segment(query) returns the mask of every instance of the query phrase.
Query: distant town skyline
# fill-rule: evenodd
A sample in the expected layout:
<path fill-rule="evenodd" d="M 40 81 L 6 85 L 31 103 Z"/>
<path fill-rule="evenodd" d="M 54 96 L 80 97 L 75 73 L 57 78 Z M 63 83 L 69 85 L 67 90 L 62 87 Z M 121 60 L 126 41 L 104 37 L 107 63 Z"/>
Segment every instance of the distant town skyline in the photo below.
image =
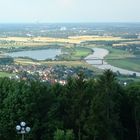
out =
<path fill-rule="evenodd" d="M 140 4 L 140 0 L 0 0 L 0 23 L 23 23 L 21 22 L 28 23 L 32 23 L 36 22 L 43 23 L 53 23 L 74 22 L 140 22 L 140 10 L 139 6 Z"/>

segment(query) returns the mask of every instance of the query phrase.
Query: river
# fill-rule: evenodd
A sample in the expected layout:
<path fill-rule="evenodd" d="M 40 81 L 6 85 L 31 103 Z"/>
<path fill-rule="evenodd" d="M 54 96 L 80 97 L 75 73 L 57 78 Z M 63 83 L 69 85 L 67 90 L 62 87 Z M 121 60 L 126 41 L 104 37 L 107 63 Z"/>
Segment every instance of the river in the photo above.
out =
<path fill-rule="evenodd" d="M 104 59 L 105 56 L 109 54 L 109 51 L 107 49 L 99 48 L 93 48 L 93 52 L 94 50 L 93 54 L 90 55 L 85 58 L 86 59 L 93 59 L 91 60 L 86 60 L 87 63 L 95 66 L 97 68 L 106 70 L 104 69 L 110 69 L 114 72 L 117 72 L 118 71 L 122 74 L 128 75 L 132 75 L 132 74 L 136 73 L 137 76 L 140 76 L 140 72 L 137 72 L 128 70 L 113 66 L 109 64 L 105 61 L 103 60 L 103 65 L 101 60 L 95 60 L 97 59 Z"/>
<path fill-rule="evenodd" d="M 91 60 L 86 60 L 87 63 L 93 65 L 97 68 L 102 69 L 110 69 L 114 72 L 120 71 L 119 72 L 122 74 L 128 75 L 132 75 L 132 74 L 136 73 L 137 76 L 140 76 L 140 72 L 137 72 L 124 69 L 113 66 L 109 64 L 105 61 L 103 60 L 103 64 L 102 65 L 102 60 L 96 60 L 98 59 L 104 59 L 105 56 L 109 54 L 109 51 L 107 49 L 99 48 L 93 48 L 94 53 L 90 55 L 85 58 L 86 59 L 93 59 Z M 61 54 L 61 49 L 48 49 L 44 50 L 38 50 L 24 51 L 9 53 L 5 54 L 10 56 L 13 57 L 28 57 L 39 60 L 51 59 L 55 59 L 56 56 Z"/>

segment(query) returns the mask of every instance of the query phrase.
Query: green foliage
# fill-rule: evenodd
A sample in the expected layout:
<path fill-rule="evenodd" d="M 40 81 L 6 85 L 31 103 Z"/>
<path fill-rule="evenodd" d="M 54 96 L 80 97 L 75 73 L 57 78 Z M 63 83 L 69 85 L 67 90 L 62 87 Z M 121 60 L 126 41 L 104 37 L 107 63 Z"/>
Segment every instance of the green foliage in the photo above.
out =
<path fill-rule="evenodd" d="M 64 130 L 57 129 L 55 133 L 54 134 L 54 140 L 65 140 L 65 135 Z"/>
<path fill-rule="evenodd" d="M 14 62 L 13 58 L 11 57 L 1 57 L 0 60 L 0 64 L 3 65 L 8 65 Z"/>
<path fill-rule="evenodd" d="M 76 139 L 81 140 L 92 140 L 90 139 L 99 140 L 139 140 L 140 136 L 139 132 L 140 128 L 140 83 L 126 84 L 128 85 L 124 87 L 119 84 L 114 74 L 110 70 L 106 70 L 97 80 L 93 79 L 87 80 L 83 74 L 84 73 L 79 73 L 75 78 L 71 77 L 68 79 L 67 84 L 63 86 L 57 83 L 52 85 L 46 83 L 31 81 L 21 81 L 11 80 L 7 78 L 1 78 L 0 81 L 0 139 L 5 140 L 16 140 L 21 137 L 16 133 L 15 126 L 22 121 L 26 121 L 27 125 L 31 127 L 31 131 L 26 137 L 27 140 L 50 140 L 54 139 L 57 140 L 61 139 L 66 140 L 72 140 Z"/>
<path fill-rule="evenodd" d="M 119 113 L 120 95 L 120 91 L 119 86 L 116 81 L 115 75 L 109 70 L 108 70 L 104 72 L 104 73 L 99 79 L 97 85 L 96 94 L 92 101 L 90 108 L 90 114 L 88 118 L 86 129 L 91 137 L 94 137 L 94 139 L 98 138 L 99 139 L 110 140 L 115 139 L 119 136 L 117 134 L 119 133 L 116 131 L 120 129 L 119 117 Z"/>
<path fill-rule="evenodd" d="M 63 131 L 65 130 L 57 129 L 55 133 L 54 134 L 54 140 L 74 140 L 74 135 L 72 130 L 66 130 L 66 132 Z"/>
<path fill-rule="evenodd" d="M 139 83 L 134 83 L 129 85 L 126 90 L 127 90 L 127 95 L 129 99 L 130 108 L 129 112 L 130 110 L 130 115 L 132 116 L 133 130 L 129 130 L 133 132 L 137 140 L 139 140 L 140 138 L 140 83 L 138 82 Z"/>
<path fill-rule="evenodd" d="M 67 130 L 65 136 L 65 140 L 74 140 L 74 134 L 72 130 Z"/>

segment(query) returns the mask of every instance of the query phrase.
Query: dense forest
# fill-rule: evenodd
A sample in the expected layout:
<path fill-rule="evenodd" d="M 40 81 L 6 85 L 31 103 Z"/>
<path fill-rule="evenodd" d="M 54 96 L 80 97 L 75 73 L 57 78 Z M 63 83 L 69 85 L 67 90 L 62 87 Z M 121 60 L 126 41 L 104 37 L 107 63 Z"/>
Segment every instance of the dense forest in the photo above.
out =
<path fill-rule="evenodd" d="M 25 136 L 25 140 L 140 140 L 140 83 L 134 82 L 130 84 L 125 85 L 121 85 L 117 80 L 115 75 L 109 70 L 107 70 L 97 79 L 92 78 L 87 81 L 82 73 L 77 74 L 77 77 L 69 77 L 66 85 L 54 84 L 52 85 L 44 82 L 28 81 L 18 81 L 5 78 L 0 79 L 0 140 L 18 140 L 22 137 L 16 132 L 15 126 L 22 121 L 26 121 L 27 125 L 31 127 L 31 132 Z"/>

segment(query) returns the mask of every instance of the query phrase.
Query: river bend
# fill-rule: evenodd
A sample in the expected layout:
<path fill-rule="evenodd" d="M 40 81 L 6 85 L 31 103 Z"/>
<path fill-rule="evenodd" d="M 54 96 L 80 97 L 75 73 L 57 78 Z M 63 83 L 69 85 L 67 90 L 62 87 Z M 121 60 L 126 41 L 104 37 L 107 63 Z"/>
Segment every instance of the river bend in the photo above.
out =
<path fill-rule="evenodd" d="M 109 54 L 109 51 L 107 49 L 99 48 L 93 48 L 93 52 L 94 50 L 93 54 L 90 55 L 85 58 L 87 63 L 95 66 L 97 68 L 106 70 L 104 69 L 110 69 L 114 72 L 117 72 L 118 71 L 122 74 L 128 75 L 132 75 L 132 74 L 136 73 L 137 76 L 140 76 L 140 72 L 137 72 L 128 70 L 113 66 L 109 64 L 105 61 L 103 60 L 103 65 L 101 60 L 96 60 L 98 59 L 104 59 L 105 56 Z"/>

